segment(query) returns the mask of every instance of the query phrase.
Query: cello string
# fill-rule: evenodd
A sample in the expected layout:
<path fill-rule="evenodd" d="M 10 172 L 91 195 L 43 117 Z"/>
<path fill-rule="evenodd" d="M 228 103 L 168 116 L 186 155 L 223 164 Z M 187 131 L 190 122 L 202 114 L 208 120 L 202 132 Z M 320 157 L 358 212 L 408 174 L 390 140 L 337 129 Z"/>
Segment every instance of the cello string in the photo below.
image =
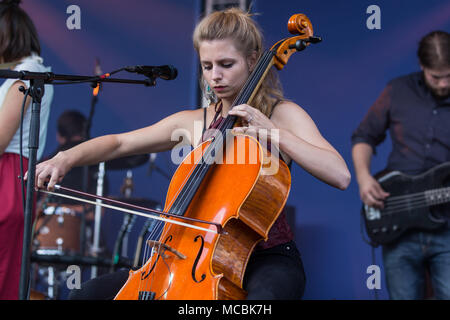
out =
<path fill-rule="evenodd" d="M 212 152 L 217 146 L 222 147 L 218 143 L 223 142 L 226 131 L 226 129 L 232 126 L 232 122 L 234 122 L 236 117 L 232 117 L 228 116 L 218 130 L 221 132 L 222 137 L 221 141 L 218 139 L 214 139 L 208 147 L 204 155 L 205 160 L 200 165 L 196 165 L 194 171 L 190 176 L 190 180 L 183 189 L 177 199 L 179 203 L 178 207 L 185 206 L 187 202 L 191 198 L 192 190 L 199 186 L 204 176 L 209 169 L 213 159 Z M 256 87 L 272 58 L 271 51 L 266 51 L 257 65 L 253 73 L 249 78 L 243 88 L 242 92 L 238 96 L 232 106 L 243 103 L 244 99 L 248 100 L 251 94 Z"/>
<path fill-rule="evenodd" d="M 189 179 L 195 170 L 196 166 L 195 164 L 189 171 L 184 180 L 182 181 L 180 186 L 176 193 L 167 207 L 170 208 L 167 210 L 171 213 L 175 211 L 171 210 L 173 208 L 174 204 L 180 196 L 180 193 L 182 193 L 188 182 L 189 184 Z M 189 153 L 188 157 L 190 155 Z M 173 214 L 177 214 L 175 213 L 173 213 Z"/>
<path fill-rule="evenodd" d="M 169 230 L 173 223 L 184 226 L 209 232 L 217 233 L 215 231 L 199 227 L 193 225 L 189 225 L 184 223 L 155 216 L 138 212 L 133 210 L 122 208 L 117 207 L 109 205 L 75 197 L 64 194 L 61 194 L 49 191 L 43 190 L 39 190 L 42 192 L 48 194 L 62 197 L 83 202 L 88 203 L 94 205 L 100 205 L 100 206 L 112 209 L 129 213 L 142 216 L 144 217 L 158 220 L 158 224 L 170 223 Z M 142 291 L 142 282 L 141 280 L 139 283 L 139 290 Z M 158 252 L 161 252 L 161 243 L 158 243 Z M 154 277 L 155 272 L 152 272 L 152 277 Z M 148 288 L 148 281 L 147 286 Z M 152 263 L 149 264 L 152 265 Z M 167 267 L 167 263 L 166 264 Z M 169 269 L 170 272 L 170 268 Z"/>
<path fill-rule="evenodd" d="M 267 66 L 271 62 L 272 57 L 267 50 L 262 56 L 262 58 L 255 68 L 254 73 L 249 78 L 243 88 L 241 92 L 233 103 L 233 107 L 234 106 L 241 103 L 240 100 L 248 99 L 247 96 L 249 96 L 256 86 L 260 79 Z M 212 151 L 216 149 L 218 143 L 221 143 L 215 138 L 205 152 L 206 158 L 201 165 L 195 167 L 195 172 L 191 175 L 193 182 L 189 186 L 198 184 L 199 179 L 199 175 L 204 174 L 209 168 L 209 163 L 212 162 Z M 223 137 L 226 129 L 231 126 L 231 121 L 234 121 L 234 115 L 233 118 L 227 117 L 224 123 L 219 127 L 218 131 L 220 131 Z M 187 197 L 185 191 L 181 196 L 181 201 L 185 201 Z"/>
<path fill-rule="evenodd" d="M 212 151 L 215 151 L 218 144 L 218 139 L 213 139 L 210 145 L 207 147 L 205 152 L 200 159 L 201 164 L 197 164 L 192 167 L 189 173 L 185 178 L 181 185 L 181 189 L 169 206 L 172 209 L 175 205 L 175 210 L 169 210 L 167 211 L 177 212 L 180 206 L 185 206 L 190 197 L 190 190 L 192 190 L 192 186 L 199 186 L 203 177 L 210 168 L 209 161 L 212 162 L 213 158 Z M 146 277 L 145 283 L 140 282 L 140 290 L 151 288 L 155 273 L 154 271 L 150 277 Z M 253 77 L 249 80 L 250 86 L 245 86 L 243 95 L 250 95 L 255 86 L 256 77 Z M 235 119 L 231 119 L 231 117 L 227 117 L 223 127 L 220 130 L 222 137 L 227 126 L 231 127 L 231 121 L 235 121 Z M 150 250 L 146 242 L 145 252 L 145 256 L 149 256 L 146 260 L 155 258 L 157 255 L 150 253 L 155 249 Z M 162 255 L 160 255 L 170 274 L 170 266 Z M 265 55 L 262 64 L 266 64 L 268 59 L 268 55 Z M 150 269 L 153 263 L 158 263 L 158 260 L 150 262 L 149 267 Z M 158 242 L 159 248 L 158 252 L 161 252 L 161 242 Z M 165 292 L 158 298 L 162 297 L 170 287 L 170 282 L 169 285 Z M 254 72 L 261 71 L 262 67 L 258 67 L 259 70 Z M 162 234 L 158 239 L 163 239 Z M 159 222 L 160 225 L 163 222 Z"/>
<path fill-rule="evenodd" d="M 151 265 L 153 261 L 149 259 L 154 259 L 153 258 L 154 256 L 152 251 L 153 249 L 148 244 L 148 240 L 152 240 L 155 239 L 160 238 L 162 230 L 161 228 L 166 224 L 162 223 L 164 222 L 158 221 L 155 227 L 149 234 L 145 242 L 144 255 L 143 254 L 142 265 L 144 265 L 149 260 L 150 260 L 150 265 Z M 143 288 L 144 283 L 145 282 L 141 281 L 139 283 L 139 290 L 144 292 Z"/>
<path fill-rule="evenodd" d="M 141 263 L 141 266 L 138 267 L 141 268 L 145 265 L 145 263 L 152 257 L 148 256 L 148 250 L 149 246 L 147 244 L 148 239 L 150 238 L 155 229 L 154 228 L 146 238 L 144 244 L 144 250 Z M 142 281 L 139 281 L 138 289 L 138 293 L 142 291 Z M 159 226 L 155 226 L 156 229 Z M 159 222 L 158 223 L 159 225 Z"/>
<path fill-rule="evenodd" d="M 141 291 L 144 287 L 146 289 L 151 288 L 152 284 L 151 284 L 154 280 L 153 276 L 156 272 L 152 272 L 152 274 L 150 277 L 146 277 L 145 281 L 140 281 L 140 289 Z M 148 249 L 149 247 L 147 243 L 145 244 L 146 256 L 152 255 L 151 258 L 153 259 L 157 259 L 157 255 L 151 253 L 155 251 L 157 252 L 161 252 L 161 248 L 162 242 L 158 243 L 158 249 L 157 251 L 155 247 L 150 250 Z M 186 186 L 186 182 L 190 175 L 188 174 L 182 184 L 182 186 Z M 190 170 L 190 174 L 192 175 L 192 173 L 196 166 L 193 166 Z M 176 198 L 175 196 L 169 205 L 170 208 L 171 203 L 173 206 L 174 201 Z M 165 263 L 170 273 L 170 267 L 168 266 L 166 260 Z M 161 235 L 156 238 L 162 239 L 164 235 Z M 154 261 L 151 262 L 149 267 L 153 266 Z M 174 211 L 169 209 L 168 212 Z M 163 258 L 162 255 L 161 258 Z"/>
<path fill-rule="evenodd" d="M 148 251 L 148 259 L 152 259 L 150 264 L 149 265 L 149 270 L 146 272 L 150 272 L 154 263 L 156 263 L 159 254 L 157 253 L 161 252 L 161 241 L 159 241 L 154 244 L 158 247 L 155 247 L 155 245 L 151 246 L 146 241 L 146 245 L 149 250 Z M 158 227 L 158 228 L 153 235 L 153 239 L 152 239 L 150 237 L 146 240 L 160 239 L 164 238 L 164 232 L 166 225 L 165 223 L 161 222 Z M 148 274 L 144 280 L 146 280 L 146 281 L 142 283 L 144 284 L 147 291 L 150 290 L 151 284 L 149 285 L 150 276 L 149 278 Z M 154 274 L 153 270 L 152 273 Z M 168 232 L 168 230 L 165 231 Z"/>
<path fill-rule="evenodd" d="M 148 240 L 152 240 L 159 239 L 162 235 L 163 226 L 164 228 L 165 224 L 162 222 L 158 222 L 157 226 L 156 227 L 148 236 L 146 240 L 146 247 L 147 251 L 150 251 L 147 249 L 151 247 L 149 246 L 148 245 Z M 148 252 L 146 257 L 145 262 L 149 257 L 150 259 L 151 251 L 150 253 Z"/>
<path fill-rule="evenodd" d="M 160 259 L 163 259 L 164 263 L 170 274 L 170 268 L 164 259 L 163 255 L 166 249 L 161 247 L 164 245 L 162 241 L 157 241 L 151 247 L 146 243 L 147 248 L 149 248 L 149 256 L 146 261 L 150 269 L 143 271 L 146 272 L 144 280 L 141 276 L 141 279 L 139 285 L 139 291 L 152 291 L 152 287 L 155 280 L 155 268 L 157 268 L 158 263 Z M 167 224 L 163 222 L 159 222 L 160 224 L 156 234 L 160 234 L 154 239 L 163 239 L 169 232 L 172 225 L 169 225 L 166 229 Z M 152 259 L 149 261 L 147 260 Z"/>
<path fill-rule="evenodd" d="M 146 239 L 145 243 L 144 256 L 143 255 L 142 266 L 143 266 L 147 263 L 152 266 L 152 261 L 153 257 L 150 246 L 149 246 L 147 241 L 151 236 L 150 234 Z M 143 277 L 147 271 L 147 270 L 144 269 L 140 276 L 140 279 L 138 288 L 138 292 L 145 292 L 146 290 L 145 285 L 146 281 L 143 281 Z M 162 224 L 162 222 L 158 222 L 156 228 L 159 228 L 160 224 Z"/>

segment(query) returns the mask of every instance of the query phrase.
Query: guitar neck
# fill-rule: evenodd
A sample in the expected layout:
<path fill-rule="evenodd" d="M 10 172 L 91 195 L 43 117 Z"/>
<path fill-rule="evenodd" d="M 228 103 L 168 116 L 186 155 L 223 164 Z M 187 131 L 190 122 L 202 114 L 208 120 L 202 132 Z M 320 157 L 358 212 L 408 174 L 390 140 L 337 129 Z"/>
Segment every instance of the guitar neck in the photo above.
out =
<path fill-rule="evenodd" d="M 450 187 L 443 187 L 445 188 L 441 188 L 425 191 L 425 196 L 428 204 L 430 205 L 434 205 L 443 204 L 449 202 L 450 202 Z"/>

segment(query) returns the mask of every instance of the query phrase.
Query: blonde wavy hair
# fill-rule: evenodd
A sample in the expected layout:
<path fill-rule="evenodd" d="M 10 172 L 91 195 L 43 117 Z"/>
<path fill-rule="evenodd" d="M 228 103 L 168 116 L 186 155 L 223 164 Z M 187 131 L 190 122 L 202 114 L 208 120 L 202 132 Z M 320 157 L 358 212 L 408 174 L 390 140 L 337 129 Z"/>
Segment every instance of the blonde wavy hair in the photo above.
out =
<path fill-rule="evenodd" d="M 234 7 L 221 11 L 216 11 L 203 18 L 196 27 L 193 34 L 193 42 L 195 50 L 199 53 L 199 48 L 202 41 L 232 39 L 237 50 L 241 52 L 247 58 L 255 52 L 258 60 L 264 52 L 263 43 L 263 36 L 256 22 L 251 18 L 251 14 Z M 276 72 L 272 67 L 266 76 L 252 101 L 252 106 L 258 109 L 268 117 L 270 117 L 275 102 L 279 100 L 284 100 L 282 87 Z M 217 98 L 211 90 L 207 90 L 207 85 L 202 76 L 201 81 L 200 80 L 203 93 L 210 102 L 217 102 Z"/>

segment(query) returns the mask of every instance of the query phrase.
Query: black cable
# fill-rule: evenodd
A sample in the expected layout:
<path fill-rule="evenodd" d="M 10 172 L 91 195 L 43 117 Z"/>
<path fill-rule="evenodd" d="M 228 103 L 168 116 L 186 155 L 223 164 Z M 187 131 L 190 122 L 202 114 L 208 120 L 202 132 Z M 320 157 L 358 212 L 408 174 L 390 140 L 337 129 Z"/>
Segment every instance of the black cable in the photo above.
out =
<path fill-rule="evenodd" d="M 21 88 L 24 93 L 24 97 L 21 109 L 20 131 L 19 138 L 19 142 L 20 164 L 20 169 L 21 189 L 22 193 L 23 209 L 25 210 L 26 203 L 25 200 L 25 184 L 24 180 L 23 159 L 23 127 L 24 113 L 26 101 L 27 98 L 30 90 L 29 88 L 25 90 L 23 86 Z"/>
<path fill-rule="evenodd" d="M 361 213 L 360 220 L 360 228 L 361 236 L 364 242 L 373 247 L 375 247 L 377 246 L 374 242 L 369 239 L 365 238 L 364 233 L 364 218 L 363 220 L 364 208 Z"/>
<path fill-rule="evenodd" d="M 371 248 L 372 254 L 372 265 L 376 265 L 375 256 L 375 246 L 372 246 L 372 250 Z M 375 300 L 379 300 L 378 294 L 378 290 L 379 289 L 375 288 L 373 289 L 374 295 Z"/>

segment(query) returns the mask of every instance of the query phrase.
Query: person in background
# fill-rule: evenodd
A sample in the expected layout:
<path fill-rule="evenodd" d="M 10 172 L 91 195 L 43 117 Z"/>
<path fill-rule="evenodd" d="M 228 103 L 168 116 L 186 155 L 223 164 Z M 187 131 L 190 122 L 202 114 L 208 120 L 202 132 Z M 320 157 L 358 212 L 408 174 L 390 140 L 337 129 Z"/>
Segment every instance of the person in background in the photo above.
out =
<path fill-rule="evenodd" d="M 82 113 L 76 110 L 67 110 L 61 114 L 57 122 L 57 130 L 56 139 L 58 143 L 57 147 L 45 160 L 52 158 L 59 152 L 69 149 L 87 140 L 87 130 L 88 120 Z M 88 172 L 85 177 L 84 167 L 79 167 L 75 168 L 68 173 L 61 185 L 67 187 L 78 190 L 86 191 L 90 193 L 96 193 L 96 181 L 98 166 L 94 165 L 88 167 Z M 64 202 L 71 203 L 74 201 L 69 199 L 64 199 Z M 83 179 L 87 179 L 86 183 Z"/>
<path fill-rule="evenodd" d="M 418 49 L 418 55 L 421 71 L 402 76 L 390 81 L 368 112 L 352 136 L 352 154 L 361 200 L 368 206 L 382 208 L 389 193 L 384 190 L 370 172 L 370 163 L 377 146 L 385 139 L 388 130 L 392 141 L 392 150 L 389 156 L 386 171 L 397 170 L 409 175 L 417 175 L 450 160 L 450 34 L 443 31 L 433 31 L 421 39 Z M 425 291 L 425 271 L 428 266 L 435 299 L 450 299 L 450 229 L 447 222 L 447 227 L 431 232 L 420 230 L 409 230 L 396 241 L 383 246 L 382 253 L 388 291 L 391 299 L 423 299 Z M 450 219 L 450 211 L 448 206 L 443 215 Z"/>
<path fill-rule="evenodd" d="M 24 225 L 24 205 L 22 197 L 22 186 L 20 177 L 20 125 L 21 111 L 24 94 L 18 90 L 22 86 L 29 89 L 29 81 L 22 81 L 14 79 L 6 79 L 0 87 L 0 224 L 0 299 L 18 299 Z M 43 60 L 40 56 L 41 49 L 36 29 L 32 21 L 25 11 L 20 8 L 18 0 L 0 1 L 0 69 L 23 70 L 35 72 L 49 72 L 51 68 L 43 66 Z M 41 159 L 45 145 L 48 121 L 53 94 L 53 87 L 45 84 L 45 93 L 41 100 L 39 146 L 36 158 Z M 30 97 L 26 98 L 23 126 L 23 167 L 26 172 L 28 165 L 28 153 L 29 129 L 31 116 Z"/>

